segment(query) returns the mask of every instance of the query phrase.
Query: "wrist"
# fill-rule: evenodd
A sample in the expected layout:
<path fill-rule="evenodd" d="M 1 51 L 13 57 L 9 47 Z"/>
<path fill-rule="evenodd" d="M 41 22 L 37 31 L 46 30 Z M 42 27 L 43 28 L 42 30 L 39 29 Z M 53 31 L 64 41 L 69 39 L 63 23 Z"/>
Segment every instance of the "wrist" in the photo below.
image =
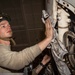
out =
<path fill-rule="evenodd" d="M 45 66 L 41 61 L 40 65 L 44 68 Z"/>
<path fill-rule="evenodd" d="M 51 38 L 46 37 L 45 40 L 50 43 L 51 42 Z"/>

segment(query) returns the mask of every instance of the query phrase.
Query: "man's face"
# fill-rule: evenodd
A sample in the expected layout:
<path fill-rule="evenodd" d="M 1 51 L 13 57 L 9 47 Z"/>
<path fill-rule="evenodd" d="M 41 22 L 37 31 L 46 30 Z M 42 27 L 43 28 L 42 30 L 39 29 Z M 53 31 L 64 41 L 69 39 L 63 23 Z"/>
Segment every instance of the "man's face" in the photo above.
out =
<path fill-rule="evenodd" d="M 0 38 L 7 38 L 12 37 L 12 32 L 9 22 L 6 20 L 4 20 L 0 22 Z"/>

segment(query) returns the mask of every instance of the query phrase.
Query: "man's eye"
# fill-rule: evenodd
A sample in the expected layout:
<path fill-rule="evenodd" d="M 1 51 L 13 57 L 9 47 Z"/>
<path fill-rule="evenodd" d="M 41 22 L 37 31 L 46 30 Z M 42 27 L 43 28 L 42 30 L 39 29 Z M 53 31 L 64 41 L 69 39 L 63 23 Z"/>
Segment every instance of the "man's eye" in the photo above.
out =
<path fill-rule="evenodd" d="M 5 28 L 4 24 L 2 27 Z"/>

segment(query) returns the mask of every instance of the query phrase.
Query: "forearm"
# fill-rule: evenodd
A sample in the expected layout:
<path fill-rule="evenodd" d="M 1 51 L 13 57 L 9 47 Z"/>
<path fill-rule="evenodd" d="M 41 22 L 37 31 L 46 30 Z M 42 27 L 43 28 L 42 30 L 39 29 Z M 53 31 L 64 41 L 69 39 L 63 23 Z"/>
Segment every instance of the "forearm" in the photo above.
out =
<path fill-rule="evenodd" d="M 43 67 L 39 64 L 36 68 L 36 72 L 37 74 L 41 71 Z"/>
<path fill-rule="evenodd" d="M 32 75 L 38 75 L 40 71 L 41 71 L 43 67 L 39 64 L 34 70 L 33 68 Z"/>
<path fill-rule="evenodd" d="M 32 75 L 38 75 L 39 73 L 45 66 L 50 60 L 50 56 L 46 55 L 43 57 L 43 59 L 39 65 L 34 69 L 33 68 Z"/>
<path fill-rule="evenodd" d="M 39 43 L 38 44 L 38 45 L 42 52 L 45 48 L 46 48 L 51 41 L 51 38 L 45 38 L 44 40 Z"/>

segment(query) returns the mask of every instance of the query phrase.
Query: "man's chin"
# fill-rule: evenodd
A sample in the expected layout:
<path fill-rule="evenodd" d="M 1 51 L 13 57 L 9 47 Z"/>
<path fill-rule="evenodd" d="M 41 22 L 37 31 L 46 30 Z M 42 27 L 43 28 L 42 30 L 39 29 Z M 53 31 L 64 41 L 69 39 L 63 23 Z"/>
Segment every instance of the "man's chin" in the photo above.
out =
<path fill-rule="evenodd" d="M 12 38 L 12 34 L 11 34 L 7 36 L 10 38 L 11 36 Z"/>

